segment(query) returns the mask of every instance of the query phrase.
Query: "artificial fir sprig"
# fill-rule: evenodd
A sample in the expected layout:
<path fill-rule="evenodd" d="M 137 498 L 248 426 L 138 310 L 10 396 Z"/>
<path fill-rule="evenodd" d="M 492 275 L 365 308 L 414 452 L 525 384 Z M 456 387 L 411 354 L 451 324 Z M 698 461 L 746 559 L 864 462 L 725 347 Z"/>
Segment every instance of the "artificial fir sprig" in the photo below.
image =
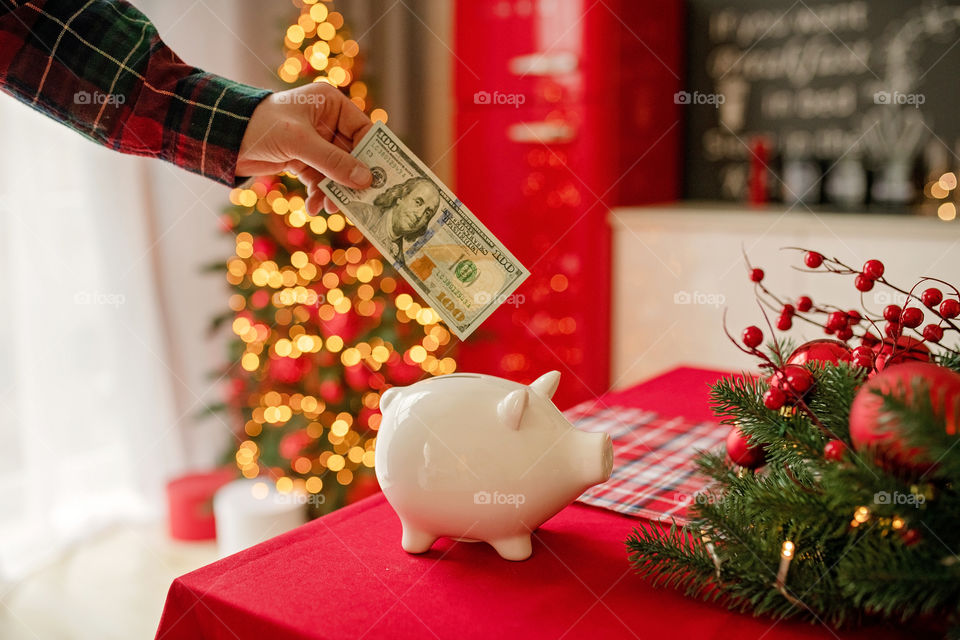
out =
<path fill-rule="evenodd" d="M 805 310 L 827 315 L 843 313 L 845 329 L 855 329 L 863 344 L 855 350 L 839 342 L 815 341 L 794 349 L 775 337 L 765 353 L 759 349 L 764 332 L 749 326 L 736 347 L 758 358 L 763 374 L 724 378 L 712 387 L 710 399 L 716 414 L 762 453 L 759 471 L 742 467 L 721 452 L 703 452 L 695 463 L 710 482 L 688 508 L 688 523 L 668 530 L 650 524 L 637 528 L 626 542 L 634 567 L 656 584 L 677 586 L 690 595 L 721 602 L 733 608 L 778 618 L 799 617 L 836 626 L 853 625 L 875 619 L 897 621 L 949 626 L 960 621 L 960 477 L 960 352 L 932 340 L 925 329 L 917 343 L 903 344 L 903 308 L 888 324 L 883 342 L 866 328 L 881 319 L 874 314 L 804 304 Z M 937 326 L 953 331 L 953 308 L 960 293 L 949 283 L 928 278 L 904 293 L 940 318 Z M 872 260 L 859 272 L 836 260 L 819 257 L 830 272 L 868 277 L 873 282 L 889 283 Z M 762 284 L 763 272 L 747 264 L 759 298 L 784 304 Z M 943 299 L 927 290 L 917 297 L 913 290 L 927 280 L 945 284 L 951 297 Z M 876 417 L 860 408 L 856 417 L 851 409 L 865 397 L 876 398 Z M 829 343 L 829 356 L 812 357 L 806 352 L 816 343 Z M 860 432 L 868 419 L 877 442 L 865 444 Z M 898 363 L 912 374 L 899 384 Z M 915 324 L 916 313 L 906 315 L 907 325 Z"/>
<path fill-rule="evenodd" d="M 944 614 L 954 614 L 960 601 L 960 562 L 943 564 L 953 554 L 948 546 L 921 554 L 898 534 L 899 530 L 932 529 L 951 543 L 960 543 L 953 531 L 960 533 L 960 496 L 941 488 L 919 513 L 903 513 L 912 506 L 875 504 L 875 495 L 915 495 L 917 479 L 905 479 L 885 471 L 868 457 L 851 455 L 844 466 L 831 463 L 810 442 L 825 440 L 821 431 L 801 414 L 786 416 L 768 411 L 776 419 L 754 423 L 749 438 L 768 447 L 769 463 L 762 473 L 741 473 L 719 453 L 704 453 L 698 460 L 698 468 L 713 480 L 710 490 L 697 496 L 690 509 L 690 523 L 667 534 L 654 525 L 637 528 L 627 542 L 631 559 L 640 574 L 655 579 L 657 584 L 677 585 L 690 595 L 723 601 L 734 608 L 777 617 L 803 617 L 837 626 L 859 622 L 874 613 L 899 620 L 934 608 Z M 750 421 L 762 403 L 761 389 L 753 382 L 726 378 L 714 387 L 714 397 L 735 417 Z M 862 381 L 855 367 L 826 367 L 815 373 L 818 383 L 810 404 L 831 407 Z M 803 604 L 798 606 L 770 588 L 783 540 L 792 540 L 799 551 L 789 573 L 788 591 Z M 911 445 L 938 439 L 943 432 L 943 420 L 930 416 L 915 424 Z M 701 539 L 706 534 L 721 560 L 720 580 Z M 865 521 L 852 528 L 853 515 L 866 504 L 870 513 Z M 789 455 L 778 455 L 772 449 L 786 442 L 798 445 Z M 934 480 L 941 485 L 949 463 L 936 471 Z M 911 567 L 895 577 L 887 567 Z M 789 469 L 804 469 L 808 472 L 791 476 Z"/>

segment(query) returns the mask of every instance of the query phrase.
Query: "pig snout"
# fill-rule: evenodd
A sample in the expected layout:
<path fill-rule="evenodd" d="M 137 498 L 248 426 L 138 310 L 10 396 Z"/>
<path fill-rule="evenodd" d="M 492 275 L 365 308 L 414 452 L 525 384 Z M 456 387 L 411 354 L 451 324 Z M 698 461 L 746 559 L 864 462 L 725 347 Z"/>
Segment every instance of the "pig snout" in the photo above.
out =
<path fill-rule="evenodd" d="M 579 449 L 585 475 L 584 479 L 590 486 L 604 482 L 609 479 L 612 472 L 613 462 L 613 456 L 612 441 L 609 435 L 605 433 L 581 433 L 581 441 Z"/>

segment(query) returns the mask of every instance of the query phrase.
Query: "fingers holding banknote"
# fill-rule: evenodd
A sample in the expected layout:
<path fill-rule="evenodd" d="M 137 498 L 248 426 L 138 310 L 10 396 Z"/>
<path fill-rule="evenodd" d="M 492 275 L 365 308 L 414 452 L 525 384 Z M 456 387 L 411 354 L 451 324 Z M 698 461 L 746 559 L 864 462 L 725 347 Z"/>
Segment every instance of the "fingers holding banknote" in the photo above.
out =
<path fill-rule="evenodd" d="M 324 197 L 318 185 L 328 177 L 342 184 L 359 189 L 365 188 L 371 181 L 370 171 L 363 163 L 350 155 L 350 151 L 372 126 L 370 119 L 335 87 L 324 83 L 313 83 L 302 87 L 272 94 L 259 104 L 250 119 L 241 144 L 235 173 L 241 176 L 264 175 L 287 171 L 296 174 L 307 189 L 307 210 L 312 215 L 317 214 L 324 203 L 329 211 L 336 211 L 336 206 Z"/>

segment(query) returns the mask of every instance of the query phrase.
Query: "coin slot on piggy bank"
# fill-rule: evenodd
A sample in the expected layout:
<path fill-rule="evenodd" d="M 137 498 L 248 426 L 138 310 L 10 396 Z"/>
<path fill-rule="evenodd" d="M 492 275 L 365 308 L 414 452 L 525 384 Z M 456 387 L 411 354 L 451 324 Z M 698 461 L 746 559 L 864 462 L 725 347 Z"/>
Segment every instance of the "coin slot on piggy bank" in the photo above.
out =
<path fill-rule="evenodd" d="M 532 554 L 531 532 L 578 497 L 586 489 L 610 478 L 613 459 L 611 439 L 607 434 L 582 432 L 574 427 L 551 401 L 560 379 L 559 371 L 550 371 L 528 386 L 489 375 L 464 373 L 440 376 L 405 387 L 393 387 L 383 394 L 380 405 L 383 416 L 377 439 L 375 470 L 384 495 L 398 515 L 402 526 L 401 547 L 409 553 L 426 553 L 439 537 L 489 543 L 506 560 L 524 560 Z"/>

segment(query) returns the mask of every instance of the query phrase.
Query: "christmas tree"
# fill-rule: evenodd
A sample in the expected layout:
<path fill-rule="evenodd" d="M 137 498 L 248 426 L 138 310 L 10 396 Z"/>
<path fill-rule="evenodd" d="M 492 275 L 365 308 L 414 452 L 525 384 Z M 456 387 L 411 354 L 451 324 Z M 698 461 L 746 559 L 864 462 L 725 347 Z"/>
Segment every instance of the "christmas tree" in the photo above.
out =
<path fill-rule="evenodd" d="M 764 331 L 753 325 L 734 344 L 758 359 L 762 374 L 725 378 L 712 388 L 711 398 L 716 414 L 731 427 L 726 451 L 703 452 L 698 459 L 699 470 L 712 481 L 692 503 L 689 523 L 664 530 L 654 525 L 639 526 L 626 543 L 636 571 L 654 581 L 731 607 L 780 618 L 798 616 L 837 627 L 881 619 L 939 627 L 958 623 L 960 605 L 960 454 L 957 431 L 960 413 L 960 351 L 943 343 L 944 335 L 959 330 L 960 291 L 944 281 L 924 277 L 912 289 L 899 288 L 885 276 L 882 262 L 870 259 L 859 271 L 811 250 L 803 258 L 808 269 L 851 277 L 861 294 L 880 286 L 903 296 L 904 305 L 891 304 L 880 311 L 850 310 L 815 302 L 807 295 L 788 303 L 765 287 L 763 270 L 747 266 L 761 306 L 780 313 L 777 328 L 785 332 L 798 319 L 836 337 L 811 341 L 792 349 L 780 338 L 761 349 Z"/>
<path fill-rule="evenodd" d="M 293 176 L 279 175 L 257 178 L 249 186 L 233 190 L 223 220 L 225 229 L 235 235 L 235 254 L 226 261 L 226 278 L 233 291 L 227 312 L 214 320 L 215 327 L 229 322 L 234 336 L 230 345 L 230 395 L 224 406 L 238 425 L 235 449 L 228 454 L 244 477 L 269 476 L 281 492 L 302 491 L 317 514 L 330 511 L 376 487 L 372 472 L 381 393 L 390 386 L 410 384 L 423 376 L 454 372 L 457 362 L 450 356 L 451 336 L 434 310 L 416 302 L 404 282 L 341 212 L 311 216 L 305 210 L 305 190 Z M 358 79 L 361 65 L 358 43 L 352 39 L 341 15 L 328 2 L 294 1 L 300 14 L 284 35 L 285 58 L 277 73 L 285 83 L 326 82 L 341 89 L 374 120 L 387 120 L 385 111 L 371 108 L 367 85 Z"/>

